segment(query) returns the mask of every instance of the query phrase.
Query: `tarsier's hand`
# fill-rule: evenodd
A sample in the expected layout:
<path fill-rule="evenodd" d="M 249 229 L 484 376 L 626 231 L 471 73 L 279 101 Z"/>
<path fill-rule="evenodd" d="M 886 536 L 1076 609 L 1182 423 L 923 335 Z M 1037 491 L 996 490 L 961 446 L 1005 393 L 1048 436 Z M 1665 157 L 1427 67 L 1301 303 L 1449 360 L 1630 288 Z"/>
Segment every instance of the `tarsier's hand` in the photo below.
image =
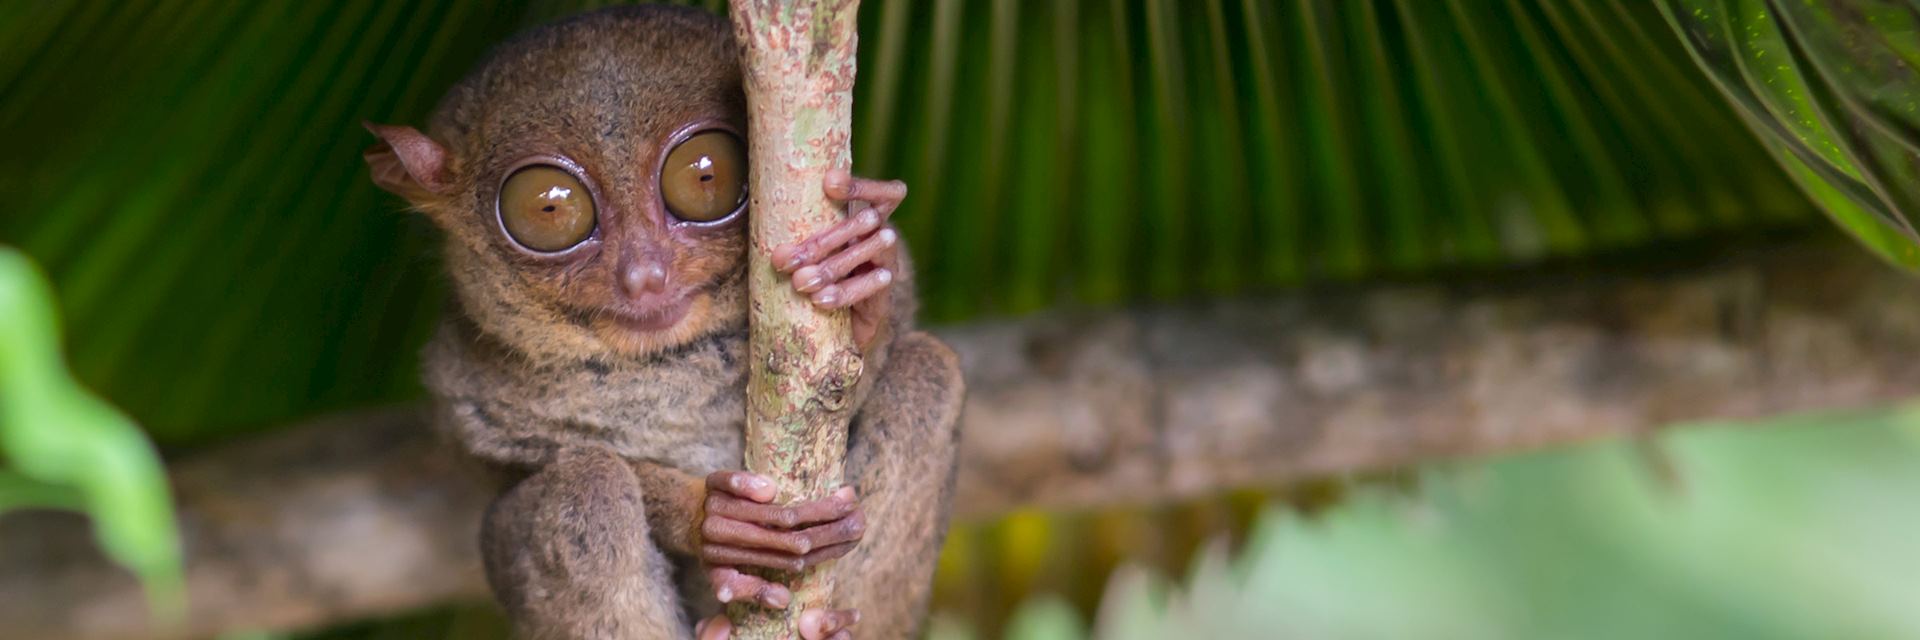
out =
<path fill-rule="evenodd" d="M 886 221 L 908 193 L 903 181 L 880 181 L 854 177 L 846 171 L 836 170 L 828 172 L 824 186 L 826 196 L 848 206 L 849 215 L 843 220 L 801 242 L 776 247 L 772 253 L 772 262 L 781 273 L 789 273 L 796 291 L 809 296 L 820 308 L 851 308 L 855 341 L 865 348 L 889 320 L 891 305 L 890 287 L 897 276 L 899 233 Z"/>
<path fill-rule="evenodd" d="M 709 474 L 697 549 L 719 602 L 750 602 L 770 608 L 787 608 L 793 596 L 788 587 L 739 570 L 744 566 L 797 572 L 848 553 L 865 532 L 864 517 L 852 487 L 843 487 L 826 498 L 783 506 L 771 505 L 777 493 L 771 480 L 742 471 L 722 471 Z M 803 640 L 851 640 L 850 627 L 859 620 L 857 610 L 808 610 L 799 617 Z M 700 640 L 724 640 L 730 636 L 731 623 L 722 615 L 701 622 L 696 634 Z"/>

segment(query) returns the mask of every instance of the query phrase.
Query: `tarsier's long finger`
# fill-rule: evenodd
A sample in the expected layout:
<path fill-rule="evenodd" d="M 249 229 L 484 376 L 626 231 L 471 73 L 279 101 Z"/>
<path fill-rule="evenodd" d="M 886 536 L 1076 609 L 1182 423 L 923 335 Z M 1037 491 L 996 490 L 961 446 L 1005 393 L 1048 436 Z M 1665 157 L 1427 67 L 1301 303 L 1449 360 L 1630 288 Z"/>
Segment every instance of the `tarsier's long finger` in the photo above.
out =
<path fill-rule="evenodd" d="M 831 170 L 826 175 L 824 184 L 826 195 L 831 199 L 842 202 L 855 201 L 867 201 L 880 210 L 883 216 L 890 214 L 904 199 L 908 193 L 908 187 L 904 182 L 897 180 L 875 180 L 858 178 L 843 170 Z"/>
<path fill-rule="evenodd" d="M 800 553 L 809 553 L 813 550 L 824 549 L 844 543 L 857 542 L 863 537 L 866 525 L 863 512 L 857 511 L 839 520 L 793 532 L 806 540 L 806 550 Z"/>
<path fill-rule="evenodd" d="M 854 543 L 849 542 L 830 546 L 815 550 L 803 556 L 714 544 L 703 545 L 700 551 L 701 560 L 711 565 L 751 566 L 786 571 L 801 571 L 808 567 L 843 556 L 852 550 Z"/>
<path fill-rule="evenodd" d="M 779 271 L 788 272 L 813 263 L 833 253 L 858 238 L 864 237 L 880 227 L 885 219 L 885 213 L 870 207 L 849 216 L 807 239 L 794 243 L 782 245 L 774 248 L 771 255 L 771 262 Z"/>
<path fill-rule="evenodd" d="M 762 503 L 771 502 L 777 495 L 776 487 L 769 479 L 743 471 L 719 471 L 707 476 L 706 483 L 709 490 L 717 491 Z"/>
<path fill-rule="evenodd" d="M 702 539 L 710 543 L 752 549 L 768 550 L 795 555 L 802 555 L 812 551 L 815 546 L 811 538 L 799 532 L 777 532 L 755 525 L 717 515 L 710 514 L 704 520 L 701 527 Z"/>
<path fill-rule="evenodd" d="M 864 534 L 865 525 L 863 513 L 855 512 L 849 516 L 829 523 L 796 531 L 775 531 L 737 520 L 711 515 L 704 520 L 701 533 L 704 540 L 713 544 L 779 552 L 799 556 L 839 544 L 858 541 Z"/>
<path fill-rule="evenodd" d="M 871 295 L 851 306 L 852 327 L 856 342 L 864 348 L 869 345 L 879 332 L 890 320 L 893 307 L 890 295 L 884 290 L 878 294 Z M 883 251 L 874 258 L 872 264 L 878 270 L 886 270 L 898 277 L 898 265 L 900 261 L 900 251 Z"/>
<path fill-rule="evenodd" d="M 701 559 L 709 564 L 759 567 L 779 570 L 798 571 L 803 567 L 801 559 L 791 555 L 713 544 L 704 544 L 700 551 Z"/>
<path fill-rule="evenodd" d="M 854 512 L 860 504 L 852 487 L 843 487 L 825 498 L 784 506 L 757 503 L 736 499 L 729 499 L 723 495 L 709 494 L 706 507 L 708 517 L 716 515 L 759 525 L 788 529 L 806 525 L 828 522 L 841 519 Z"/>
<path fill-rule="evenodd" d="M 736 601 L 751 602 L 768 608 L 783 609 L 791 602 L 792 592 L 783 585 L 768 581 L 762 578 L 741 572 L 732 567 L 713 567 L 708 572 L 709 581 L 714 586 L 716 599 L 723 604 Z"/>
<path fill-rule="evenodd" d="M 873 234 L 856 242 L 845 250 L 830 255 L 816 264 L 806 266 L 794 271 L 792 279 L 797 290 L 803 293 L 811 293 L 836 282 L 862 265 L 873 263 L 886 252 L 892 251 L 898 240 L 898 233 L 892 229 L 883 227 Z"/>
<path fill-rule="evenodd" d="M 721 614 L 703 620 L 696 624 L 695 633 L 697 640 L 729 640 L 731 636 L 731 622 L 725 615 Z"/>
<path fill-rule="evenodd" d="M 831 640 L 841 637 L 843 633 L 850 638 L 849 628 L 859 623 L 859 611 L 852 609 L 833 610 L 811 609 L 801 613 L 797 622 L 801 636 L 805 640 Z"/>
<path fill-rule="evenodd" d="M 875 269 L 860 275 L 822 288 L 810 296 L 815 305 L 826 308 L 842 308 L 856 304 L 883 290 L 892 282 L 893 273 L 886 269 Z"/>

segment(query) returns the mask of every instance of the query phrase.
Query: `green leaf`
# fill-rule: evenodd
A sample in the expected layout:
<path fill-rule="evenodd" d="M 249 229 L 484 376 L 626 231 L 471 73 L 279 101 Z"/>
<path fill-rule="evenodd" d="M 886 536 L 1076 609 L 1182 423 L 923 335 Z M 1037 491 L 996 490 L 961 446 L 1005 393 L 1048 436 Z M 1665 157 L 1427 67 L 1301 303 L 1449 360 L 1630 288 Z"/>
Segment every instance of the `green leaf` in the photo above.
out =
<path fill-rule="evenodd" d="M 1835 221 L 1880 256 L 1906 268 L 1920 268 L 1920 236 L 1912 219 L 1920 209 L 1920 82 L 1912 74 L 1913 65 L 1920 62 L 1920 17 L 1911 3 L 1882 0 L 1835 0 L 1817 3 L 1788 0 L 1661 0 L 1660 8 L 1695 60 L 1800 187 Z"/>
<path fill-rule="evenodd" d="M 77 385 L 68 374 L 58 351 L 60 340 L 51 291 L 36 267 L 18 251 L 0 246 L 0 453 L 10 468 L 0 469 L 0 513 L 16 508 L 57 508 L 78 510 L 92 517 L 96 538 L 109 557 L 131 570 L 146 586 L 156 612 L 166 619 L 182 612 L 181 552 L 162 466 L 150 444 L 130 420 Z"/>

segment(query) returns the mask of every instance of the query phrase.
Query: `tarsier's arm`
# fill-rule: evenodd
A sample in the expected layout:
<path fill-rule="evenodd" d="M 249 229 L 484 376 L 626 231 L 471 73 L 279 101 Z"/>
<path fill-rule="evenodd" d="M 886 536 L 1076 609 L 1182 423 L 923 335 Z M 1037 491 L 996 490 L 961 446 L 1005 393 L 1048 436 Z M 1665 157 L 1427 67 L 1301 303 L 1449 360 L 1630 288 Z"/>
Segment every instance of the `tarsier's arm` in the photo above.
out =
<path fill-rule="evenodd" d="M 710 478 L 700 557 L 709 565 L 709 578 L 720 600 L 740 599 L 783 608 L 792 598 L 786 587 L 739 570 L 751 566 L 793 570 L 844 555 L 831 569 L 836 577 L 835 609 L 803 612 L 799 621 L 804 638 L 848 638 L 856 621 L 861 636 L 880 638 L 909 637 L 923 616 L 935 561 L 945 531 L 956 451 L 955 430 L 962 388 L 955 356 L 933 337 L 909 330 L 912 307 L 911 275 L 895 231 L 885 221 L 906 193 L 905 184 L 855 179 L 842 172 L 829 175 L 826 190 L 833 199 L 851 202 L 852 216 L 802 243 L 774 249 L 774 266 L 791 275 L 794 286 L 823 307 L 851 309 L 856 340 L 865 348 L 875 373 L 862 406 L 851 425 L 847 467 L 848 486 L 828 498 L 783 509 L 764 504 L 774 498 L 770 482 L 749 474 L 727 471 Z M 720 616 L 701 622 L 701 639 L 726 638 L 730 631 L 730 621 Z"/>

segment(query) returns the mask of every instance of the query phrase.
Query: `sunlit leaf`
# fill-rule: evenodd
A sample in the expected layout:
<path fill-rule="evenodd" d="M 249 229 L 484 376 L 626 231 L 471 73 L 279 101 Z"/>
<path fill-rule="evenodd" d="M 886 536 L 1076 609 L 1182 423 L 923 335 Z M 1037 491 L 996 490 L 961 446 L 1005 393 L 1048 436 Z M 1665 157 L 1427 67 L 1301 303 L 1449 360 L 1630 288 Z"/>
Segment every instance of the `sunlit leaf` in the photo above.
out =
<path fill-rule="evenodd" d="M 136 426 L 116 410 L 80 387 L 69 375 L 59 352 L 60 338 L 52 293 L 38 269 L 20 252 L 0 246 L 0 462 L 0 513 L 19 508 L 55 508 L 81 511 L 91 518 L 96 539 L 109 556 L 141 577 L 157 609 L 166 615 L 178 615 L 181 595 L 181 553 L 165 477 L 155 451 Z"/>

